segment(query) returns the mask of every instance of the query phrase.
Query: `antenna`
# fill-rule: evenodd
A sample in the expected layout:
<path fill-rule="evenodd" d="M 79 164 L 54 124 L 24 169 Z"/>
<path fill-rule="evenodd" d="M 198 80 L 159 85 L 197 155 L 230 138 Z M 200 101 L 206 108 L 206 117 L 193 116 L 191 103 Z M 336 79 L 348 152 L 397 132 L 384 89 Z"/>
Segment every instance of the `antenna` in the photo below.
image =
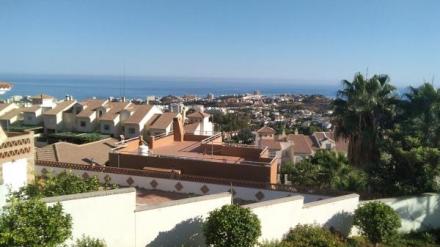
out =
<path fill-rule="evenodd" d="M 123 93 L 122 91 L 123 95 L 122 95 L 125 99 L 126 94 L 125 96 L 126 82 L 126 73 L 125 68 L 125 64 L 124 62 L 123 69 Z"/>
<path fill-rule="evenodd" d="M 369 69 L 367 65 L 366 72 L 366 78 L 364 79 L 368 80 Z"/>

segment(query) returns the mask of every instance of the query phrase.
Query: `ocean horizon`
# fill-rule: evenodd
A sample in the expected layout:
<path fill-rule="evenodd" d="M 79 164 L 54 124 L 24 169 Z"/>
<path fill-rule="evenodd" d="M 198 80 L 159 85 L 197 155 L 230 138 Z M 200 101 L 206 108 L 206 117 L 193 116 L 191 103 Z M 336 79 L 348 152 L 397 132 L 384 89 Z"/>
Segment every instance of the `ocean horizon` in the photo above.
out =
<path fill-rule="evenodd" d="M 288 94 L 302 94 L 307 95 L 318 94 L 334 98 L 340 85 L 324 85 L 308 81 L 300 82 L 288 82 L 276 80 L 255 80 L 255 83 L 250 79 L 220 79 L 162 78 L 123 77 L 109 76 L 76 76 L 52 75 L 48 76 L 34 75 L 6 75 L 0 77 L 0 81 L 7 81 L 14 85 L 13 89 L 5 94 L 4 97 L 9 97 L 15 95 L 20 95 L 24 96 L 33 95 L 44 93 L 59 98 L 63 98 L 67 95 L 71 95 L 76 99 L 117 97 L 124 96 L 128 98 L 143 99 L 148 96 L 156 96 L 160 97 L 168 95 L 173 95 L 180 96 L 187 95 L 206 96 L 209 92 L 216 96 L 238 94 L 251 93 L 257 90 L 265 95 Z"/>

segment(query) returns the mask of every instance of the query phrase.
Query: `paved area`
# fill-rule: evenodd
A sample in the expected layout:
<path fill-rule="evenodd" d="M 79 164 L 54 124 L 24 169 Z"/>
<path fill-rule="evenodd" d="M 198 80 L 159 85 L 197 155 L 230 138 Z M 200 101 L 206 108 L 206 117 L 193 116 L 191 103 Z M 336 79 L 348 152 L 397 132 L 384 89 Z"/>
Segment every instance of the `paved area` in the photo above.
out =
<path fill-rule="evenodd" d="M 155 190 L 137 189 L 137 194 L 136 201 L 137 205 L 153 205 L 158 204 L 169 201 L 183 199 L 197 196 L 199 195 L 174 192 L 169 192 L 165 191 Z"/>

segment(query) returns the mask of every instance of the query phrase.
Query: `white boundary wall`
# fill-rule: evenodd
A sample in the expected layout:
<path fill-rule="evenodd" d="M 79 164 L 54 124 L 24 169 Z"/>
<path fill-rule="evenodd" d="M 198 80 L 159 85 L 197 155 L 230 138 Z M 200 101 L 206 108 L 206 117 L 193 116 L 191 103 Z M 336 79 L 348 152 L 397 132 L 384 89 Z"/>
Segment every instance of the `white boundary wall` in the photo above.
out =
<path fill-rule="evenodd" d="M 216 184 L 179 180 L 158 178 L 141 176 L 136 176 L 121 174 L 108 173 L 70 169 L 51 167 L 36 165 L 36 175 L 42 175 L 42 170 L 44 169 L 49 172 L 58 173 L 64 171 L 70 171 L 79 176 L 83 176 L 85 172 L 90 176 L 96 176 L 103 182 L 105 176 L 111 176 L 111 182 L 123 186 L 135 186 L 141 188 L 175 192 L 201 195 L 208 194 L 216 194 L 230 191 L 231 187 L 227 185 Z M 304 202 L 306 203 L 329 198 L 331 197 L 328 196 L 298 193 L 283 191 L 269 190 L 256 188 L 233 186 L 234 198 L 239 198 L 243 200 L 256 201 L 263 201 L 299 195 L 304 197 Z M 207 193 L 203 193 L 203 188 L 205 185 L 208 189 Z M 181 186 L 181 190 L 177 190 L 176 186 L 179 182 Z M 131 178 L 133 183 L 128 185 L 129 178 Z M 156 184 L 155 188 L 152 184 Z"/>
<path fill-rule="evenodd" d="M 59 202 L 62 204 L 64 212 L 71 215 L 73 223 L 72 235 L 73 241 L 78 238 L 81 238 L 83 234 L 89 236 L 105 240 L 109 247 L 134 246 L 134 223 L 135 216 L 133 212 L 136 206 L 136 192 L 134 188 L 121 189 L 106 191 L 102 191 L 62 196 L 45 198 L 44 200 L 50 205 Z"/>
<path fill-rule="evenodd" d="M 146 242 L 150 247 L 173 246 L 203 246 L 205 241 L 202 230 L 202 223 L 210 211 L 231 203 L 231 193 L 221 193 L 219 194 L 211 195 L 167 202 L 159 205 L 138 207 L 135 212 L 136 226 L 136 246 L 145 246 Z"/>
<path fill-rule="evenodd" d="M 407 232 L 421 229 L 440 228 L 440 194 L 436 193 L 427 193 L 417 196 L 400 197 L 380 199 L 378 200 L 390 206 L 399 214 L 402 221 L 402 226 L 400 229 L 401 232 Z"/>

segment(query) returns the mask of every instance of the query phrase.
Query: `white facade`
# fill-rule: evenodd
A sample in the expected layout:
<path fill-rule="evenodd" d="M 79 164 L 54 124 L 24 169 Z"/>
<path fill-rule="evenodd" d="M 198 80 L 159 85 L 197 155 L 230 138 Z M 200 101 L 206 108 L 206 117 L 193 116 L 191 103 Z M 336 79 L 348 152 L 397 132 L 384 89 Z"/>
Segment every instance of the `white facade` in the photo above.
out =
<path fill-rule="evenodd" d="M 4 185 L 14 191 L 18 190 L 21 187 L 27 184 L 27 159 L 23 158 L 18 160 L 5 162 L 0 167 L 2 167 L 3 185 Z"/>

